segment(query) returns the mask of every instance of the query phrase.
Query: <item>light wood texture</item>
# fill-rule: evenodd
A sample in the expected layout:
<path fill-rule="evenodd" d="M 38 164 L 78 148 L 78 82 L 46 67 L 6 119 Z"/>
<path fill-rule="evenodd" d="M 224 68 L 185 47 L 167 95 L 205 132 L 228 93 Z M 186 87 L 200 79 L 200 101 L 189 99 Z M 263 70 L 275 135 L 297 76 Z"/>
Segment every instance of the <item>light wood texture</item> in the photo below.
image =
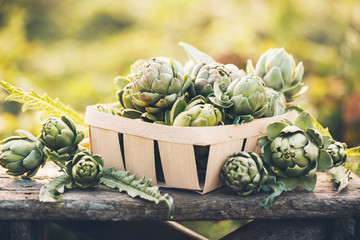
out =
<path fill-rule="evenodd" d="M 118 134 L 119 133 L 112 131 L 90 126 L 90 132 L 91 146 L 93 154 L 99 154 L 103 157 L 104 161 L 104 166 L 109 167 L 113 167 L 117 170 L 124 170 L 124 166 L 121 152 Z"/>
<path fill-rule="evenodd" d="M 205 183 L 203 193 L 206 193 L 215 189 L 223 185 L 223 183 L 220 177 L 220 172 L 221 168 L 225 161 L 229 156 L 233 154 L 241 151 L 243 144 L 243 139 L 218 144 L 214 144 L 210 146 L 208 162 L 207 167 Z"/>
<path fill-rule="evenodd" d="M 123 137 L 124 142 L 124 146 L 125 162 L 126 170 L 133 174 L 136 173 L 138 178 L 144 177 L 152 179 L 152 184 L 155 185 L 157 184 L 156 177 L 155 165 L 154 154 L 154 144 L 153 140 L 135 136 L 124 134 Z"/>
<path fill-rule="evenodd" d="M 244 150 L 246 152 L 256 152 L 258 155 L 260 152 L 260 148 L 257 144 L 259 138 L 262 137 L 262 136 L 258 137 L 247 138 L 246 143 Z"/>
<path fill-rule="evenodd" d="M 151 139 L 169 142 L 198 145 L 207 145 L 253 137 L 266 134 L 267 127 L 270 123 L 284 119 L 294 120 L 298 114 L 294 110 L 280 116 L 257 119 L 253 121 L 239 125 L 228 125 L 209 127 L 179 127 L 148 123 L 140 120 L 135 120 L 105 113 L 97 111 L 93 107 L 89 106 L 86 111 L 85 123 L 89 125 L 126 134 L 144 137 Z"/>
<path fill-rule="evenodd" d="M 315 189 L 311 192 L 299 189 L 284 193 L 275 199 L 271 209 L 267 211 L 260 206 L 260 201 L 270 194 L 262 192 L 243 197 L 237 195 L 232 191 L 224 187 L 203 195 L 190 191 L 171 189 L 163 189 L 162 194 L 168 193 L 174 199 L 174 221 L 191 220 L 216 220 L 239 219 L 294 219 L 327 218 L 353 218 L 360 217 L 360 180 L 357 176 L 353 175 L 347 188 L 342 193 L 337 193 L 336 185 L 330 181 L 331 177 L 329 173 L 317 173 L 318 179 Z M 168 208 L 166 204 L 162 202 L 158 204 L 137 198 L 131 198 L 126 194 L 106 187 L 102 185 L 94 189 L 66 189 L 62 201 L 53 203 L 45 203 L 39 202 L 39 193 L 41 186 L 53 178 L 53 174 L 58 174 L 58 168 L 50 162 L 31 180 L 24 180 L 19 177 L 5 176 L 5 169 L 0 168 L 0 220 L 44 220 L 48 221 L 61 220 L 92 221 L 140 221 L 144 220 L 159 221 L 169 220 L 167 216 Z"/>
<path fill-rule="evenodd" d="M 166 184 L 167 187 L 181 188 L 197 190 L 200 190 L 200 187 L 198 177 L 193 146 L 189 144 L 180 144 L 172 143 L 168 142 L 158 141 L 159 151 Z"/>

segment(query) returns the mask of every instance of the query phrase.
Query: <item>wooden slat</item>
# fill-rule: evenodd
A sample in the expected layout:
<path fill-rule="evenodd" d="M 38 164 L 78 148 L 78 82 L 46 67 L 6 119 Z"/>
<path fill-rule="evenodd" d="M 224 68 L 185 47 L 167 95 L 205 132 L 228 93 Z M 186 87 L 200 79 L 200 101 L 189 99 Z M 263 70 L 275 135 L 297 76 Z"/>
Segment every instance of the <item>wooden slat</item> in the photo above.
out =
<path fill-rule="evenodd" d="M 215 189 L 223 185 L 223 183 L 220 177 L 220 171 L 223 164 L 226 159 L 231 155 L 237 152 L 241 152 L 243 144 L 243 140 L 238 140 L 234 141 L 217 144 L 214 144 L 210 146 L 208 162 L 207 167 L 205 183 L 203 193 L 206 193 Z"/>
<path fill-rule="evenodd" d="M 152 179 L 152 184 L 155 185 L 157 184 L 156 177 L 155 165 L 154 152 L 154 144 L 153 140 L 135 136 L 125 134 L 123 135 L 124 145 L 124 149 L 126 170 L 133 174 L 136 173 L 138 178 L 144 177 Z"/>
<path fill-rule="evenodd" d="M 268 124 L 272 122 L 279 121 L 285 118 L 291 120 L 295 119 L 298 114 L 294 110 L 280 116 L 256 119 L 250 122 L 239 125 L 228 125 L 209 127 L 182 127 L 168 126 L 159 124 L 155 124 L 133 119 L 126 118 L 97 111 L 92 106 L 88 107 L 86 112 L 85 123 L 91 126 L 97 127 L 135 136 L 144 137 L 155 140 L 177 143 L 197 145 L 207 145 L 220 143 L 240 139 L 249 138 L 265 134 Z"/>
<path fill-rule="evenodd" d="M 113 131 L 103 129 L 95 127 L 90 127 L 90 135 L 92 151 L 95 154 L 99 154 L 103 157 L 104 161 L 104 166 L 109 167 L 113 167 L 117 170 L 124 170 L 124 166 L 121 152 L 119 140 L 118 133 Z"/>
<path fill-rule="evenodd" d="M 244 150 L 246 152 L 257 152 L 255 153 L 260 154 L 260 148 L 257 144 L 259 137 L 254 137 L 252 138 L 247 138 L 246 143 Z"/>
<path fill-rule="evenodd" d="M 332 181 L 330 173 L 319 173 L 316 188 L 311 192 L 299 189 L 283 193 L 275 199 L 270 210 L 263 209 L 259 202 L 270 194 L 262 192 L 243 197 L 237 195 L 232 191 L 224 187 L 203 195 L 190 191 L 170 189 L 162 189 L 162 194 L 168 193 L 173 199 L 175 208 L 173 221 L 194 220 L 258 219 L 285 219 L 326 218 L 349 218 L 360 217 L 360 178 L 353 174 L 347 189 L 338 194 L 336 186 Z M 63 198 L 60 202 L 48 203 L 39 202 L 39 194 L 40 188 L 57 174 L 58 167 L 50 162 L 40 169 L 37 175 L 31 180 L 24 180 L 19 177 L 6 176 L 4 168 L 0 168 L 0 220 L 41 220 L 52 221 L 56 220 L 97 221 L 141 221 L 145 220 L 160 221 L 169 220 L 167 216 L 168 208 L 164 201 L 158 204 L 138 198 L 133 198 L 128 195 L 101 185 L 94 189 L 66 189 Z"/>
<path fill-rule="evenodd" d="M 187 189 L 200 190 L 200 187 L 197 172 L 194 151 L 193 146 L 188 144 L 180 144 L 158 141 L 160 155 L 166 186 L 177 188 L 183 188 Z"/>

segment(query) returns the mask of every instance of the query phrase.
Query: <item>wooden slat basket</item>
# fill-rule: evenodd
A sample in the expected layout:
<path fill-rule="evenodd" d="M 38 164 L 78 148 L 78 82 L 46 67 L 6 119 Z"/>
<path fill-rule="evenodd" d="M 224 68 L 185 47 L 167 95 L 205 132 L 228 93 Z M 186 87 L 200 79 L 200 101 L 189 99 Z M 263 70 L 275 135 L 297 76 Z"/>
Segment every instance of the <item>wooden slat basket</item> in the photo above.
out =
<path fill-rule="evenodd" d="M 220 170 L 225 160 L 234 153 L 242 151 L 259 151 L 257 144 L 258 139 L 265 135 L 268 124 L 285 119 L 292 121 L 298 116 L 294 110 L 280 116 L 258 119 L 238 126 L 234 125 L 228 125 L 212 127 L 176 127 L 150 123 L 139 120 L 130 119 L 97 111 L 93 106 L 89 106 L 86 111 L 85 123 L 89 125 L 91 145 L 93 153 L 102 155 L 106 166 L 111 166 L 119 170 L 126 170 L 132 173 L 136 173 L 138 177 L 152 178 L 152 185 L 195 190 L 201 193 L 206 193 L 223 185 L 220 176 Z M 209 146 L 207 163 L 203 177 L 199 171 L 195 157 L 194 146 Z M 161 175 L 157 169 L 159 164 L 156 160 L 160 156 Z"/>

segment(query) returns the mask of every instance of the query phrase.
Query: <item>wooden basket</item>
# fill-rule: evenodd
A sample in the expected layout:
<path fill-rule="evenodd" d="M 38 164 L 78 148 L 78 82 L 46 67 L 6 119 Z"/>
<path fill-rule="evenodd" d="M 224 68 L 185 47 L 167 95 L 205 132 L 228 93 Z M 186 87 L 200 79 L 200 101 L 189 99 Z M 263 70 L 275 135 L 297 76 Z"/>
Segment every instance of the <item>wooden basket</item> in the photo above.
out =
<path fill-rule="evenodd" d="M 85 122 L 89 126 L 91 146 L 93 153 L 102 155 L 106 166 L 111 166 L 119 170 L 126 170 L 132 173 L 136 173 L 138 177 L 152 178 L 152 185 L 195 190 L 201 193 L 206 193 L 223 185 L 220 176 L 220 170 L 225 160 L 234 153 L 242 151 L 251 151 L 260 152 L 257 143 L 258 139 L 265 135 L 268 124 L 285 119 L 292 121 L 298 116 L 294 110 L 280 116 L 258 119 L 238 126 L 234 125 L 229 125 L 210 127 L 178 127 L 155 124 L 126 118 L 97 111 L 93 106 L 89 106 L 86 111 Z M 194 152 L 194 146 L 209 146 L 209 152 L 204 180 L 200 180 Z M 156 154 L 160 154 L 162 172 L 164 177 L 164 183 L 159 180 L 155 164 Z"/>

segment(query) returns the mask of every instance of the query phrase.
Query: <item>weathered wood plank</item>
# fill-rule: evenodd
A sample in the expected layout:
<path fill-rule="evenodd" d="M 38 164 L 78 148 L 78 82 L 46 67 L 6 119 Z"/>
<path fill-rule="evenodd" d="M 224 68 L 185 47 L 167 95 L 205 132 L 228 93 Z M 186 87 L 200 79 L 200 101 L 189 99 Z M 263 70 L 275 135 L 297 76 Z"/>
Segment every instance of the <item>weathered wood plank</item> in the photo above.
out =
<path fill-rule="evenodd" d="M 316 187 L 313 192 L 302 190 L 287 192 L 276 198 L 271 210 L 263 210 L 258 203 L 268 194 L 260 193 L 244 197 L 238 196 L 224 187 L 204 195 L 189 191 L 163 189 L 167 193 L 173 197 L 175 207 L 174 220 L 214 220 L 237 219 L 269 219 L 312 218 L 349 218 L 360 217 L 360 179 L 354 176 L 347 189 L 341 193 L 337 193 L 335 185 L 330 182 L 330 175 L 323 173 L 318 174 L 319 179 Z M 84 220 L 103 221 L 138 220 L 153 220 L 162 221 L 167 220 L 167 206 L 162 203 L 158 205 L 141 199 L 135 199 L 101 185 L 96 189 L 81 190 L 77 189 L 67 190 L 62 201 L 57 203 L 40 203 L 38 196 L 41 185 L 48 181 L 50 175 L 58 174 L 49 164 L 39 172 L 39 176 L 31 180 L 24 180 L 0 174 L 0 220 Z"/>

